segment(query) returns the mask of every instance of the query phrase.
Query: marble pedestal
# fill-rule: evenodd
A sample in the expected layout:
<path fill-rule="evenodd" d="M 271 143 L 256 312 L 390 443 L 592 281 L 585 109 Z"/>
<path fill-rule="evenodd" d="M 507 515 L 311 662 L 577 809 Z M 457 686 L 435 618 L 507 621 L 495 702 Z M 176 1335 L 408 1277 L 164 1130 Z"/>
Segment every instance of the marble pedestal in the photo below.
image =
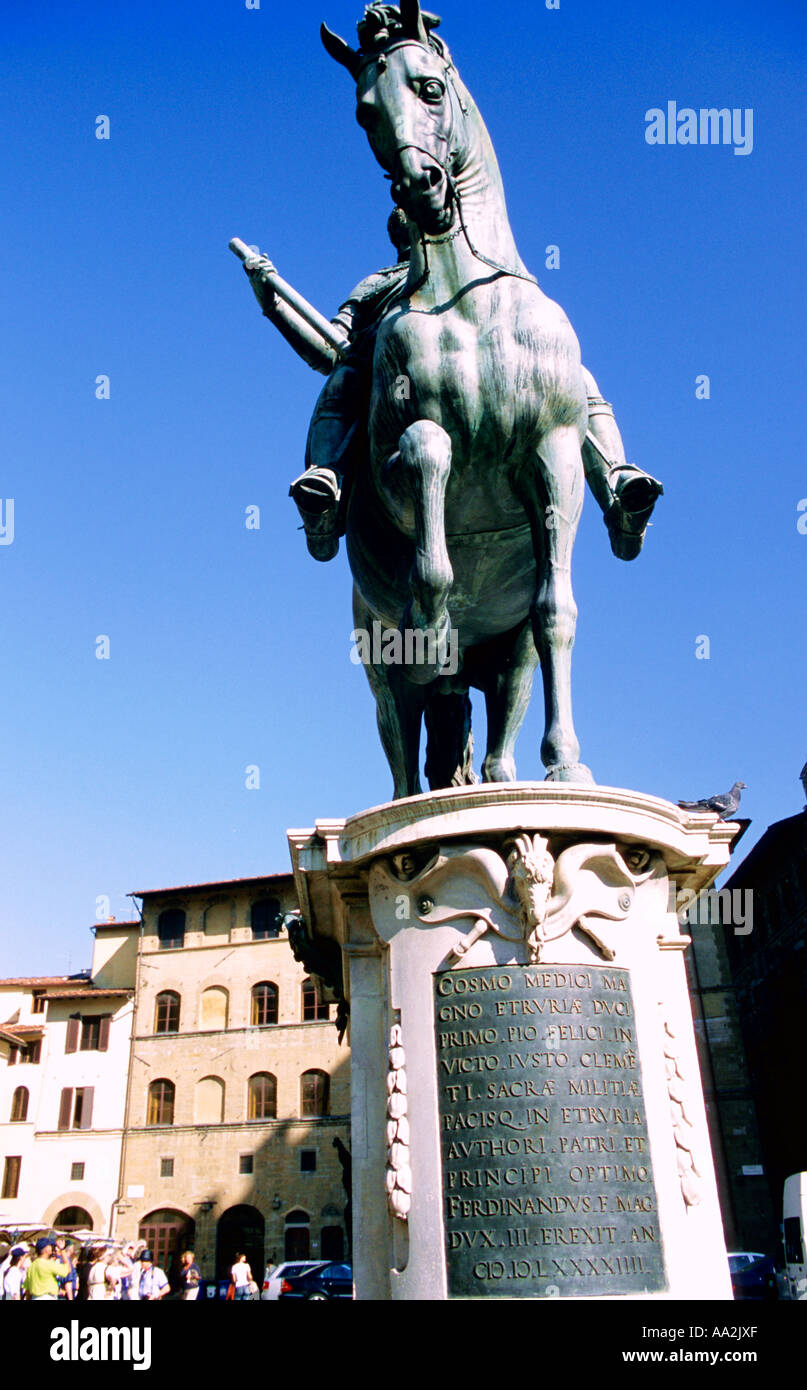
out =
<path fill-rule="evenodd" d="M 315 952 L 341 947 L 342 991 L 350 1009 L 354 1271 L 358 1299 L 591 1298 L 729 1299 L 731 1294 L 686 981 L 675 894 L 707 888 L 727 861 L 735 827 L 646 795 L 613 788 L 524 783 L 458 788 L 400 801 L 288 835 L 301 911 Z"/>

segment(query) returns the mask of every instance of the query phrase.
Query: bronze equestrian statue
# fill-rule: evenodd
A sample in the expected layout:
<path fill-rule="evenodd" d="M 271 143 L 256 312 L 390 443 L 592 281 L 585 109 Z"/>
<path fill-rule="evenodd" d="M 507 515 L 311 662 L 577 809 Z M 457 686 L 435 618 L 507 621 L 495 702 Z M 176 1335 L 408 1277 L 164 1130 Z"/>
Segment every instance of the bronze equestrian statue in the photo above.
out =
<path fill-rule="evenodd" d="M 322 25 L 324 46 L 356 82 L 357 118 L 388 177 L 398 210 L 389 223 L 399 262 L 361 283 L 329 324 L 280 278 L 271 262 L 234 240 L 262 308 L 304 360 L 328 377 L 311 422 L 304 474 L 291 485 L 313 556 L 330 560 L 344 532 L 353 579 L 355 630 L 405 637 L 403 660 L 366 659 L 366 670 L 377 704 L 379 733 L 394 779 L 395 798 L 418 794 L 421 723 L 427 730 L 426 774 L 432 789 L 473 782 L 469 689 L 480 689 L 486 700 L 488 739 L 481 775 L 486 783 L 515 781 L 514 744 L 529 702 L 535 668 L 542 667 L 546 724 L 540 752 L 549 781 L 592 783 L 592 774 L 580 761 L 571 707 L 571 654 L 577 621 L 569 565 L 587 479 L 604 515 L 615 555 L 632 560 L 641 549 L 646 526 L 662 486 L 627 461 L 613 412 L 582 363 L 578 341 L 562 309 L 544 294 L 518 254 L 510 227 L 498 164 L 483 120 L 435 30 L 440 22 L 413 0 L 369 5 L 359 26 L 357 51 Z"/>

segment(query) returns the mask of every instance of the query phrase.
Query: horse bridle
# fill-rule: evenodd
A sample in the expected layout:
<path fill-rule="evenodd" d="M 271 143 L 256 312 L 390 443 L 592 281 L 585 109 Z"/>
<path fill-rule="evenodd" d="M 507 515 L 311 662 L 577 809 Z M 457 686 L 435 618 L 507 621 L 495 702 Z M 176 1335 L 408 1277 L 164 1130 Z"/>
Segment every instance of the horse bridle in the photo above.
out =
<path fill-rule="evenodd" d="M 394 151 L 395 161 L 403 151 L 410 149 L 422 154 L 439 166 L 445 176 L 458 213 L 462 233 L 474 258 L 504 275 L 521 279 L 533 284 L 538 285 L 536 277 L 504 266 L 484 255 L 473 243 L 464 216 L 461 197 L 450 168 L 433 152 L 411 141 L 397 146 Z M 455 71 L 453 62 L 443 59 L 443 72 L 448 89 L 464 115 L 468 115 L 468 108 L 460 95 L 452 75 Z M 441 241 L 442 237 L 430 238 L 418 227 L 426 263 L 425 273 L 417 285 L 418 289 L 427 282 L 430 273 L 426 248 L 430 244 Z M 448 137 L 440 137 L 450 150 L 455 122 L 455 113 L 452 101 L 451 120 L 451 131 Z M 391 52 L 398 48 L 411 45 L 415 40 L 405 40 L 390 47 L 385 53 Z M 443 235 L 448 239 L 459 234 L 455 232 Z"/>

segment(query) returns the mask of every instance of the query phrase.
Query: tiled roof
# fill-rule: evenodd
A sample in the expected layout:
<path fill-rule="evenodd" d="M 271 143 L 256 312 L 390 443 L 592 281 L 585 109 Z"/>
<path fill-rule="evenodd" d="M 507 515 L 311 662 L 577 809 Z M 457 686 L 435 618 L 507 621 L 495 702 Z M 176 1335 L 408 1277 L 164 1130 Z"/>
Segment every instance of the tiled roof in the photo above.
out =
<path fill-rule="evenodd" d="M 293 881 L 292 871 L 270 874 L 260 876 L 217 881 L 206 883 L 187 884 L 158 889 L 134 891 L 127 896 L 141 898 L 177 892 L 199 892 L 197 891 L 231 888 L 238 885 L 260 885 L 281 880 Z"/>
<path fill-rule="evenodd" d="M 98 988 L 91 986 L 75 988 L 50 990 L 48 994 L 48 999 L 94 998 L 114 997 L 127 997 L 134 993 L 133 988 Z"/>
<path fill-rule="evenodd" d="M 71 975 L 64 975 L 56 977 L 12 977 L 0 978 L 0 986 L 17 986 L 21 987 L 46 988 L 52 986 L 63 986 L 68 985 L 72 982 L 81 981 L 88 982 L 90 977 L 89 971 Z"/>
<path fill-rule="evenodd" d="M 15 1036 L 27 1036 L 33 1034 L 40 1034 L 44 1033 L 44 1025 L 39 1023 L 19 1024 L 21 1023 L 3 1023 L 0 1028 L 5 1033 Z"/>

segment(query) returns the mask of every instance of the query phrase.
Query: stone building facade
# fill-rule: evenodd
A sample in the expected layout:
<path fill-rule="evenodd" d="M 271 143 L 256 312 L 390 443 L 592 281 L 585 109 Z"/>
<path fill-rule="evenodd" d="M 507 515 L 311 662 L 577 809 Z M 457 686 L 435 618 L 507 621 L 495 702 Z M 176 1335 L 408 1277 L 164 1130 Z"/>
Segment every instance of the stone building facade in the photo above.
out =
<path fill-rule="evenodd" d="M 128 1081 L 121 1185 L 114 1232 L 124 1239 L 146 1238 L 165 1267 L 175 1263 L 181 1249 L 192 1246 L 205 1277 L 222 1277 L 243 1248 L 258 1279 L 267 1260 L 293 1257 L 342 1258 L 350 1250 L 343 1168 L 349 1146 L 349 1067 L 347 1046 L 339 1043 L 333 1021 L 291 951 L 282 917 L 296 908 L 292 874 L 139 893 L 142 915 L 131 1066 Z"/>
<path fill-rule="evenodd" d="M 6 1041 L 0 1051 L 0 1213 L 3 1225 L 32 1224 L 107 1234 L 110 1230 L 118 1187 L 133 1006 L 134 967 L 138 924 L 118 924 L 97 936 L 92 968 L 76 976 L 0 979 L 0 1028 Z"/>
<path fill-rule="evenodd" d="M 772 824 L 727 881 L 724 888 L 753 902 L 753 929 L 745 934 L 725 933 L 729 965 L 757 1111 L 766 1182 L 777 1220 L 781 1221 L 784 1178 L 807 1169 L 807 1113 L 799 1098 L 799 1070 L 807 1008 L 807 807 L 798 814 Z"/>
<path fill-rule="evenodd" d="M 740 1007 L 730 969 L 727 944 L 728 925 L 724 926 L 713 906 L 717 899 L 703 898 L 698 906 L 703 920 L 691 920 L 687 927 L 693 945 L 686 955 L 688 979 L 703 1086 L 727 1248 L 732 1251 L 751 1250 L 774 1254 L 778 1241 L 778 1223 L 770 1197 L 763 1163 L 755 1094 L 751 1080 L 740 1021 Z"/>
<path fill-rule="evenodd" d="M 793 1067 L 800 1054 L 807 995 L 807 807 L 801 812 L 771 825 L 716 892 L 701 899 L 689 914 L 693 948 L 689 955 L 689 981 L 728 1248 L 758 1250 L 773 1254 L 779 1250 L 784 1178 L 807 1169 L 807 1122 L 802 1108 L 793 1102 Z M 807 796 L 807 766 L 800 775 Z"/>

